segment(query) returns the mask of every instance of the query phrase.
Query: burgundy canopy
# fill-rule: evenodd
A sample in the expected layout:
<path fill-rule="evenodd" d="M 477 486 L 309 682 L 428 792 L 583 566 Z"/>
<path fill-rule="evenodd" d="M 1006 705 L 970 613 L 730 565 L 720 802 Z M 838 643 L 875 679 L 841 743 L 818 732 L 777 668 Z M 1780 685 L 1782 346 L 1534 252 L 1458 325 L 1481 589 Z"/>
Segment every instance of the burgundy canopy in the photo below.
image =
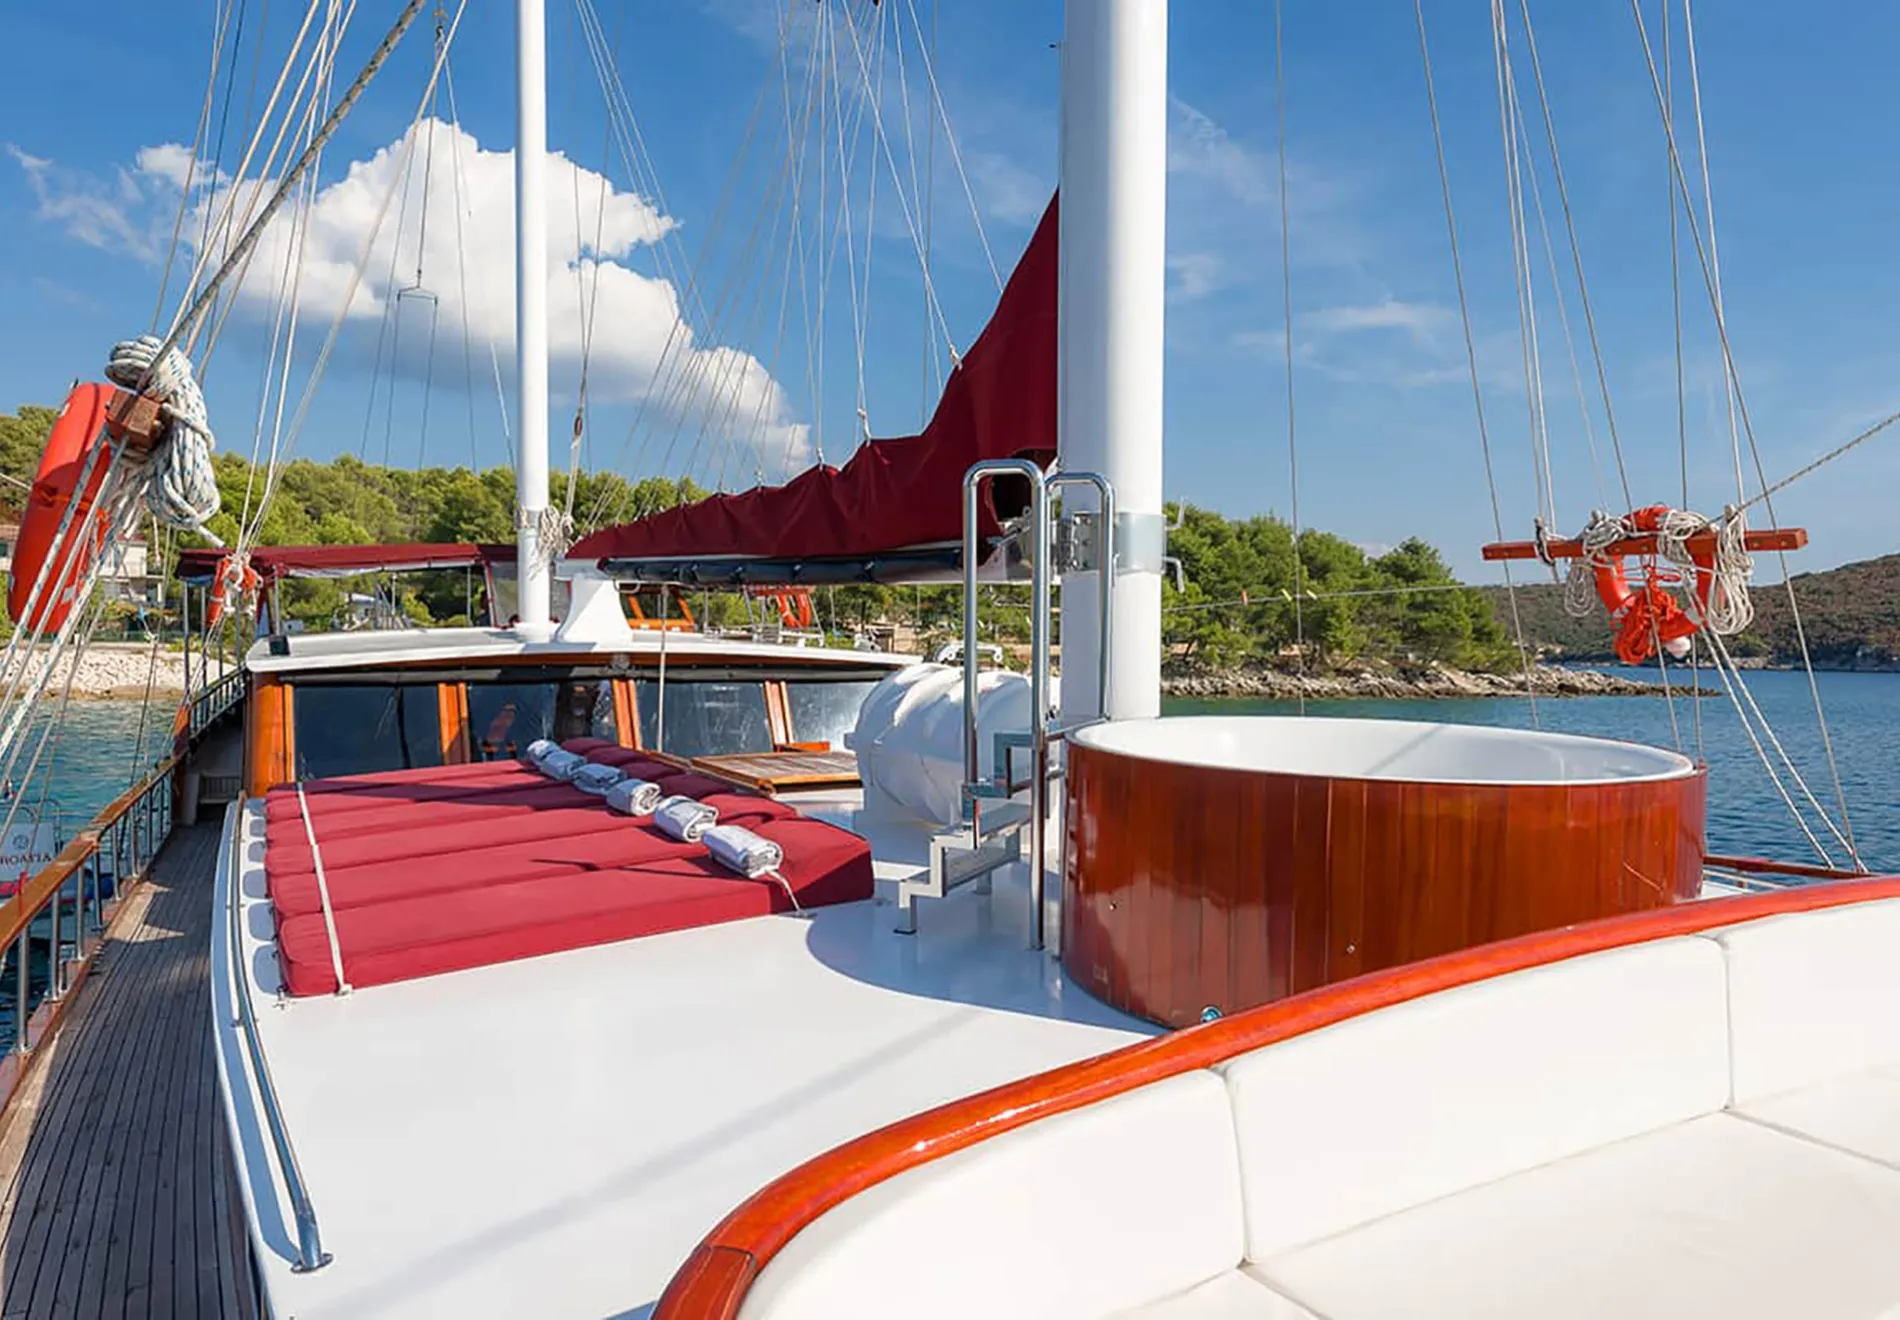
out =
<path fill-rule="evenodd" d="M 434 568 L 483 567 L 498 562 L 513 563 L 516 549 L 510 545 L 481 545 L 465 543 L 427 543 L 423 544 L 260 546 L 251 551 L 250 564 L 265 585 L 280 579 L 301 577 L 338 578 L 373 572 L 403 572 Z M 228 551 L 218 548 L 190 548 L 179 552 L 176 575 L 181 581 L 211 582 Z"/>
<path fill-rule="evenodd" d="M 861 559 L 911 547 L 961 541 L 963 474 L 978 460 L 1026 456 L 1046 466 L 1055 457 L 1057 426 L 1057 202 L 1052 200 L 998 302 L 993 317 L 953 372 L 935 413 L 921 435 L 864 442 L 842 467 L 815 466 L 784 485 L 716 496 L 594 533 L 573 546 L 569 557 L 625 565 L 629 561 L 719 558 L 785 561 Z M 981 531 L 987 538 L 1000 534 L 999 518 L 1018 514 L 1026 494 L 1019 483 L 991 483 Z"/>

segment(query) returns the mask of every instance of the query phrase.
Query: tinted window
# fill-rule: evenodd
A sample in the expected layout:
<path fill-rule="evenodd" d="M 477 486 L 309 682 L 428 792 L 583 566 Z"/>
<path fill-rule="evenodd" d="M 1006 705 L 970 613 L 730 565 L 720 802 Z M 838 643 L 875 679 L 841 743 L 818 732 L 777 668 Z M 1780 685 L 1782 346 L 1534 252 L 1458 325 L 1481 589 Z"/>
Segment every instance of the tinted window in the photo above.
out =
<path fill-rule="evenodd" d="M 774 747 L 763 682 L 676 681 L 669 676 L 665 691 L 665 730 L 660 729 L 657 681 L 641 680 L 635 683 L 642 745 L 684 757 L 747 752 L 769 752 Z"/>
<path fill-rule="evenodd" d="M 436 686 L 344 685 L 296 685 L 293 691 L 294 745 L 299 779 L 441 765 L 442 756 L 438 693 Z"/>
<path fill-rule="evenodd" d="M 472 759 L 485 760 L 513 758 L 535 739 L 550 738 L 559 741 L 586 735 L 614 740 L 616 733 L 610 681 L 604 680 L 579 680 L 570 682 L 514 683 L 470 683 L 467 688 Z"/>
<path fill-rule="evenodd" d="M 843 749 L 845 735 L 854 729 L 862 703 L 876 685 L 874 680 L 858 681 L 813 681 L 787 683 L 789 712 L 793 740 L 801 742 L 827 742 L 835 749 Z"/>

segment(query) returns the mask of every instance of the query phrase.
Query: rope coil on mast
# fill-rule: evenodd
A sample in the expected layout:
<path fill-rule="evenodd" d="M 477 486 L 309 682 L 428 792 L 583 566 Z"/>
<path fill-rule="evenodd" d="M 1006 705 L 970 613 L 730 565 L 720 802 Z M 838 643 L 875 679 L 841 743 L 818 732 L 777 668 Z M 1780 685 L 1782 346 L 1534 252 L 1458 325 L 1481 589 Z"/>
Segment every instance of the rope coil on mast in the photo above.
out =
<path fill-rule="evenodd" d="M 202 532 L 205 523 L 221 509 L 221 498 L 211 457 L 216 442 L 209 425 L 207 404 L 188 357 L 176 346 L 166 347 L 156 336 L 146 335 L 116 344 L 104 372 L 113 383 L 157 399 L 167 426 L 148 458 L 139 458 L 134 451 L 128 453 L 128 472 L 142 482 L 145 505 L 162 524 L 184 531 Z"/>

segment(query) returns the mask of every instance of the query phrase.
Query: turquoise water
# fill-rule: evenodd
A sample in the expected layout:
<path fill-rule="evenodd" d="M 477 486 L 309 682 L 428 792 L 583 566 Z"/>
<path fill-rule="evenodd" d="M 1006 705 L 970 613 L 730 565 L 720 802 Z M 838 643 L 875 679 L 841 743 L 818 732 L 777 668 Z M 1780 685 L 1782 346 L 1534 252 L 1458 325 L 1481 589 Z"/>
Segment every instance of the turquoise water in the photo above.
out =
<path fill-rule="evenodd" d="M 1307 712 L 1331 716 L 1425 720 L 1544 730 L 1629 740 L 1701 754 L 1710 767 L 1708 830 L 1710 852 L 1773 856 L 1786 860 L 1819 860 L 1774 788 L 1726 695 L 1696 700 L 1684 695 L 1674 701 L 1636 697 L 1595 697 L 1537 700 L 1534 719 L 1530 701 L 1519 698 L 1456 700 L 1307 702 Z M 1823 673 L 1815 676 L 1835 753 L 1856 844 L 1867 867 L 1900 873 L 1900 674 Z M 1839 811 L 1806 674 L 1764 670 L 1747 675 L 1748 686 L 1790 758 L 1837 822 Z M 1183 701 L 1166 702 L 1164 713 L 1297 713 L 1293 702 Z M 1810 826 L 1824 842 L 1831 842 L 1809 812 Z M 1837 865 L 1842 851 L 1832 848 Z"/>
<path fill-rule="evenodd" d="M 46 715 L 39 717 L 27 734 L 11 788 L 25 787 L 20 796 L 24 809 L 59 820 L 66 838 L 140 778 L 150 767 L 169 753 L 176 699 L 155 701 L 148 709 L 138 701 L 71 701 L 61 727 L 30 777 L 26 772 Z M 0 820 L 13 803 L 10 792 L 0 807 Z"/>

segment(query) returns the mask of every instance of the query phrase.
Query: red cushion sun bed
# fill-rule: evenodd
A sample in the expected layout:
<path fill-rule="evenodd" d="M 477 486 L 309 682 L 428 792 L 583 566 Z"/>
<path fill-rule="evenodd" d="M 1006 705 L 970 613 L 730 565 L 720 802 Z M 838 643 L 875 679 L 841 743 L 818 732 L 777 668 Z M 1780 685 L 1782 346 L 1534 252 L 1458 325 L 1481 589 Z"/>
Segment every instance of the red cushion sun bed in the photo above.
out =
<path fill-rule="evenodd" d="M 384 861 L 335 869 L 326 860 L 325 875 L 333 910 L 440 894 L 539 877 L 613 868 L 665 858 L 704 854 L 704 846 L 676 841 L 656 830 L 622 818 L 618 827 L 588 834 L 512 843 L 458 855 L 453 866 L 419 865 L 415 859 Z M 321 898 L 313 870 L 268 875 L 268 894 L 280 918 L 321 912 Z"/>
<path fill-rule="evenodd" d="M 748 880 L 718 866 L 702 846 L 671 840 L 650 823 L 619 815 L 595 798 L 508 761 L 326 780 L 306 785 L 346 976 L 353 986 L 373 985 L 792 909 L 792 900 L 775 880 Z M 721 822 L 741 825 L 779 843 L 786 853 L 782 873 L 802 908 L 862 900 L 874 893 L 869 847 L 862 838 L 727 782 L 653 761 L 627 749 L 569 744 L 570 749 L 716 806 Z M 274 790 L 267 804 L 266 880 L 278 923 L 278 946 L 286 987 L 295 996 L 336 990 L 327 926 L 295 791 Z"/>

